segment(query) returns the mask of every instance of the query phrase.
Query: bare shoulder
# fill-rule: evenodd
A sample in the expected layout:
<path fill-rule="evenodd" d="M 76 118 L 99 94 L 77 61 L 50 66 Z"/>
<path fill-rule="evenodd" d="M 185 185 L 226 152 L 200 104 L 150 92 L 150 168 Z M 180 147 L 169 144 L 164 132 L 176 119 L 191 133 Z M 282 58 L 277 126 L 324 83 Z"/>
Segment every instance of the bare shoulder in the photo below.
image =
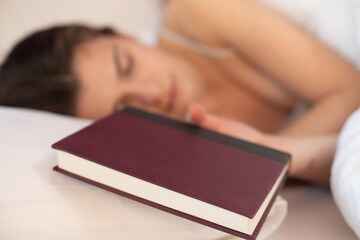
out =
<path fill-rule="evenodd" d="M 169 0 L 164 9 L 163 20 L 163 24 L 168 28 L 173 31 L 177 32 L 189 37 L 202 41 L 207 42 L 212 40 L 210 39 L 215 39 L 216 37 L 214 30 L 213 20 L 219 18 L 223 18 L 222 14 L 217 10 L 219 6 L 223 6 L 225 4 L 229 4 L 229 0 Z"/>
<path fill-rule="evenodd" d="M 166 23 L 168 23 L 172 24 L 173 22 L 177 22 L 177 24 L 182 24 L 187 21 L 185 20 L 190 20 L 195 17 L 195 18 L 199 16 L 202 12 L 201 10 L 202 6 L 206 6 L 206 1 L 202 0 L 168 0 L 165 5 L 164 10 L 164 14 L 163 21 Z"/>
<path fill-rule="evenodd" d="M 256 1 L 250 0 L 170 0 L 165 8 L 163 22 L 165 26 L 174 31 L 203 42 L 220 43 L 222 46 L 224 41 L 224 36 L 235 31 L 240 33 L 245 26 L 249 25 L 248 21 L 253 20 L 257 22 L 261 22 L 262 25 L 268 25 L 266 20 L 263 15 L 267 15 L 266 9 L 264 13 L 264 6 Z"/>

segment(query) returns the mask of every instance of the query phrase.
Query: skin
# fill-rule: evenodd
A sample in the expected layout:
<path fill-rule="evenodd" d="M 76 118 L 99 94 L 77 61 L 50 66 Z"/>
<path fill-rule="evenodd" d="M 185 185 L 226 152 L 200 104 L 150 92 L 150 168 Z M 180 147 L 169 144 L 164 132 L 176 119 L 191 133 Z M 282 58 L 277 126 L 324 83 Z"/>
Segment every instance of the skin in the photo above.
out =
<path fill-rule="evenodd" d="M 201 92 L 197 79 L 200 79 L 199 74 L 196 70 L 191 68 L 187 62 L 180 58 L 161 50 L 143 46 L 131 38 L 118 37 L 101 37 L 83 44 L 78 47 L 73 59 L 73 65 L 74 71 L 80 81 L 80 90 L 77 98 L 76 115 L 83 118 L 98 119 L 103 117 L 116 110 L 128 105 L 133 106 L 179 119 L 184 116 L 188 106 L 191 101 L 198 100 L 195 96 L 200 96 Z M 176 100 L 171 102 L 170 95 L 176 85 Z"/>
<path fill-rule="evenodd" d="M 170 30 L 193 40 L 217 48 L 233 48 L 236 52 L 235 56 L 222 59 L 214 59 L 203 56 L 161 39 L 158 48 L 149 48 L 141 45 L 131 38 L 115 37 L 103 37 L 84 43 L 76 49 L 73 62 L 73 68 L 80 80 L 80 89 L 77 101 L 77 116 L 98 119 L 112 112 L 114 108 L 131 105 L 184 121 L 189 105 L 193 102 L 199 102 L 190 106 L 188 117 L 194 123 L 227 134 L 289 152 L 294 156 L 290 176 L 324 185 L 328 184 L 331 164 L 337 135 L 347 117 L 360 105 L 360 75 L 351 65 L 312 37 L 271 10 L 255 1 L 247 0 L 227 0 L 219 2 L 215 0 L 183 0 L 181 1 L 170 1 L 164 11 L 163 24 Z M 282 126 L 295 104 L 300 99 L 309 105 L 306 112 L 288 126 Z"/>
<path fill-rule="evenodd" d="M 333 157 L 335 152 L 336 144 L 337 134 L 328 134 L 300 137 L 289 137 L 263 133 L 252 127 L 246 124 L 217 116 L 209 113 L 198 103 L 192 103 L 189 108 L 188 121 L 201 127 L 206 128 L 228 135 L 279 150 L 291 153 L 292 157 L 290 171 L 290 177 L 313 183 L 329 188 L 330 171 Z"/>

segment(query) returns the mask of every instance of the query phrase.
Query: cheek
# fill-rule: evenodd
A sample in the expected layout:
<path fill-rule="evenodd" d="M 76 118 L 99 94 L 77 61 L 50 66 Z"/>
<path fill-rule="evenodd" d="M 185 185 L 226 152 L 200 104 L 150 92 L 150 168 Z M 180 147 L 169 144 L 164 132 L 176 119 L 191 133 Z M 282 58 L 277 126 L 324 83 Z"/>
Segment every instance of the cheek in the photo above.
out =
<path fill-rule="evenodd" d="M 80 80 L 80 87 L 78 95 L 78 111 L 81 117 L 92 119 L 98 119 L 103 117 L 107 115 L 112 112 L 114 105 L 116 101 L 119 90 L 119 84 L 113 79 L 103 74 L 99 74 L 100 71 L 91 71 L 97 69 L 95 68 L 89 69 L 88 74 L 83 74 L 83 77 L 87 77 Z"/>
<path fill-rule="evenodd" d="M 164 53 L 158 50 L 154 49 L 147 49 L 138 53 L 137 57 L 138 61 L 138 67 L 142 69 L 139 70 L 150 72 L 148 73 L 155 73 L 153 72 L 159 73 L 166 72 L 170 70 L 172 61 L 171 57 Z"/>
<path fill-rule="evenodd" d="M 101 90 L 97 91 L 88 91 L 84 90 L 79 93 L 77 104 L 77 112 L 79 117 L 91 119 L 98 119 L 103 117 L 107 115 L 112 112 L 113 106 L 113 100 L 110 96 L 109 94 L 105 94 Z"/>

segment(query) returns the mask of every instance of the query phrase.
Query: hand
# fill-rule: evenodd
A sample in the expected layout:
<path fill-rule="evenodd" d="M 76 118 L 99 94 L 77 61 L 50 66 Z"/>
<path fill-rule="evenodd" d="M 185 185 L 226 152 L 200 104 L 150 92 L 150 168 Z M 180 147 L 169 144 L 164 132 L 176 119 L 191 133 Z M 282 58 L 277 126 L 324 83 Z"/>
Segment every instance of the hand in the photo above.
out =
<path fill-rule="evenodd" d="M 329 182 L 329 177 L 331 164 L 335 149 L 336 139 L 336 135 L 321 135 L 305 137 L 287 137 L 268 134 L 263 133 L 250 126 L 240 122 L 223 118 L 207 113 L 205 109 L 198 103 L 192 103 L 189 107 L 187 118 L 190 122 L 201 127 L 238 138 L 251 142 L 267 146 L 282 151 L 289 152 L 292 156 L 292 168 L 290 171 L 290 176 L 299 179 L 311 182 L 325 186 L 328 186 Z"/>
<path fill-rule="evenodd" d="M 209 129 L 223 134 L 228 135 L 241 139 L 252 142 L 257 142 L 260 137 L 261 132 L 250 126 L 240 122 L 220 117 L 207 113 L 203 106 L 197 103 L 192 103 L 189 107 L 187 116 L 187 120 L 192 123 L 201 127 Z"/>

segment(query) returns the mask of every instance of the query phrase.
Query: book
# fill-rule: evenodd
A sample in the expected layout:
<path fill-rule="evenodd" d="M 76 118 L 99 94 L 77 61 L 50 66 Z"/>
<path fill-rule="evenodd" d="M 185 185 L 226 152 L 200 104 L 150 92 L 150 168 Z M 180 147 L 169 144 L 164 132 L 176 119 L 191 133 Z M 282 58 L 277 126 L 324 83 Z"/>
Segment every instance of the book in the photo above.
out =
<path fill-rule="evenodd" d="M 52 147 L 58 150 L 58 163 L 54 170 L 148 205 L 207 226 L 226 232 L 245 239 L 256 239 L 276 197 L 287 176 L 291 156 L 286 153 L 234 138 L 185 123 L 133 108 L 126 108 L 94 123 L 55 143 Z"/>

